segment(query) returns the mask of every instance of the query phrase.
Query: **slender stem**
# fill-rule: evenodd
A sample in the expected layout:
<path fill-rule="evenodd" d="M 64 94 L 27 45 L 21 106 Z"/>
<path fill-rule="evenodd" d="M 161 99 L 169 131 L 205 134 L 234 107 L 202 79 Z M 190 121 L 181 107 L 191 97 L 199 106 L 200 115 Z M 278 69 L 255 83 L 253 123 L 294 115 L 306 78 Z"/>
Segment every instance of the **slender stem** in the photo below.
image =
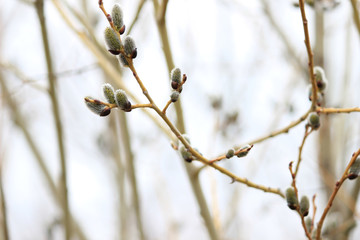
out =
<path fill-rule="evenodd" d="M 241 148 L 238 150 L 234 152 L 234 156 L 235 156 L 242 153 L 248 153 L 253 147 L 253 145 L 249 146 L 251 147 Z M 222 155 L 214 159 L 209 161 L 210 165 L 211 164 L 215 162 L 222 161 L 220 160 L 226 159 L 226 154 L 224 155 Z"/>
<path fill-rule="evenodd" d="M 305 128 L 305 133 L 301 144 L 299 148 L 298 159 L 295 170 L 294 174 L 296 179 L 296 177 L 299 169 L 299 168 L 301 160 L 302 160 L 302 152 L 305 142 L 307 138 L 311 133 L 313 130 L 313 129 L 312 127 L 310 131 L 309 130 L 310 127 L 307 124 Z"/>
<path fill-rule="evenodd" d="M 52 195 L 56 202 L 64 213 L 65 211 L 62 199 L 46 165 L 43 157 L 41 154 L 39 149 L 34 140 L 34 138 L 29 131 L 24 117 L 19 110 L 18 105 L 12 98 L 3 78 L 0 72 L 0 85 L 8 105 L 13 117 L 15 124 L 20 128 L 23 133 L 26 140 L 44 176 L 49 188 Z M 83 240 L 87 239 L 79 224 L 75 220 L 71 215 L 74 226 L 74 231 L 76 231 L 79 239 Z"/>
<path fill-rule="evenodd" d="M 263 141 L 281 134 L 288 133 L 291 129 L 299 124 L 305 120 L 311 111 L 311 109 L 310 109 L 298 119 L 292 122 L 288 125 L 280 129 L 262 137 L 255 139 L 247 143 L 250 144 L 254 144 L 259 143 Z"/>
<path fill-rule="evenodd" d="M 349 108 L 331 108 L 317 107 L 316 110 L 317 112 L 322 113 L 328 114 L 337 113 L 345 113 L 360 112 L 360 108 L 359 107 Z"/>
<path fill-rule="evenodd" d="M 312 199 L 313 207 L 313 214 L 311 222 L 310 233 L 312 233 L 314 225 L 315 218 L 316 214 L 316 210 L 317 210 L 315 199 L 316 199 L 316 195 L 314 195 Z"/>
<path fill-rule="evenodd" d="M 345 170 L 340 180 L 336 182 L 335 187 L 324 210 L 322 215 L 317 225 L 317 230 L 316 239 L 319 240 L 320 240 L 322 227 L 326 216 L 330 209 L 335 198 L 337 193 L 345 180 L 347 179 L 349 170 L 352 165 L 355 161 L 358 156 L 359 156 L 360 152 L 360 147 L 352 156 L 350 161 Z"/>
<path fill-rule="evenodd" d="M 36 0 L 35 5 L 39 20 L 41 28 L 44 50 L 47 66 L 48 73 L 49 95 L 52 103 L 54 119 L 56 128 L 58 145 L 60 154 L 61 174 L 60 178 L 61 180 L 62 192 L 63 196 L 64 214 L 65 236 L 67 240 L 70 240 L 72 233 L 72 224 L 70 215 L 68 194 L 67 183 L 67 171 L 65 155 L 65 148 L 63 138 L 63 133 L 62 126 L 60 118 L 60 113 L 57 95 L 55 84 L 56 80 L 55 74 L 53 68 L 53 64 L 50 49 L 46 24 L 44 10 L 44 0 Z"/>
<path fill-rule="evenodd" d="M 313 71 L 314 66 L 313 57 L 313 52 L 312 52 L 310 40 L 308 26 L 308 21 L 306 17 L 304 4 L 304 0 L 299 0 L 299 6 L 301 13 L 303 24 L 305 39 L 305 43 L 307 51 L 308 57 L 308 64 L 310 79 L 312 86 L 312 110 L 315 110 L 317 102 L 317 86 L 314 74 L 314 69 Z"/>
<path fill-rule="evenodd" d="M 138 19 L 140 15 L 140 13 L 143 8 L 144 4 L 146 0 L 140 0 L 139 5 L 138 5 L 136 13 L 132 22 L 131 23 L 129 29 L 128 27 L 128 31 L 127 34 L 130 35 L 134 26 L 138 20 Z"/>
<path fill-rule="evenodd" d="M 4 240 L 9 240 L 8 222 L 7 213 L 6 199 L 5 198 L 3 180 L 3 167 L 2 169 L 3 163 L 2 159 L 0 159 L 0 194 L 1 210 L 1 214 L 3 234 Z"/>
<path fill-rule="evenodd" d="M 166 115 L 166 112 L 168 108 L 172 102 L 173 101 L 169 100 L 162 111 L 164 115 L 165 113 Z"/>
<path fill-rule="evenodd" d="M 353 9 L 353 16 L 356 27 L 359 34 L 360 37 L 360 19 L 358 5 L 357 7 L 358 1 L 356 0 L 351 0 L 351 4 Z"/>
<path fill-rule="evenodd" d="M 304 215 L 301 213 L 299 204 L 297 204 L 296 209 L 295 209 L 299 215 L 301 220 L 302 225 L 305 232 L 305 234 L 309 240 L 312 240 L 311 236 L 306 226 L 305 219 L 304 220 Z M 289 170 L 292 178 L 292 186 L 293 186 L 297 201 L 298 203 L 299 201 L 298 190 L 296 186 L 296 176 L 292 169 L 292 166 L 293 162 L 290 162 L 289 166 Z"/>
<path fill-rule="evenodd" d="M 140 201 L 138 187 L 137 183 L 135 166 L 134 161 L 134 157 L 131 148 L 131 141 L 126 117 L 125 112 L 120 112 L 119 116 L 120 116 L 121 127 L 120 131 L 120 135 L 122 142 L 123 148 L 125 155 L 126 167 L 128 175 L 129 173 L 129 178 L 132 191 L 132 202 L 134 206 L 137 225 L 137 227 L 141 240 L 145 240 L 145 236 L 142 222 L 141 213 Z"/>
<path fill-rule="evenodd" d="M 153 105 L 151 104 L 135 104 L 131 106 L 131 109 L 142 108 L 152 108 Z"/>

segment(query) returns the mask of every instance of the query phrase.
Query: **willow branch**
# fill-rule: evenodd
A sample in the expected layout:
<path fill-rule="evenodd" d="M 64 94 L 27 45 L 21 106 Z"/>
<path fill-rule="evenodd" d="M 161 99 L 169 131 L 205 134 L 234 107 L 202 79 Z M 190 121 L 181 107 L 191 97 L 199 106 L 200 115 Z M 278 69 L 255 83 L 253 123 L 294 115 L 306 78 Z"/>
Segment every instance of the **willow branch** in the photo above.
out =
<path fill-rule="evenodd" d="M 2 164 L 3 162 L 1 158 L 0 161 L 0 193 L 1 211 L 1 217 L 3 233 L 4 240 L 8 240 L 10 239 L 9 237 L 7 211 L 6 201 L 4 192 L 3 177 L 3 171 Z"/>
<path fill-rule="evenodd" d="M 345 113 L 360 112 L 360 108 L 359 107 L 349 108 L 331 108 L 317 107 L 316 110 L 317 112 L 322 113 L 328 114 L 337 113 Z"/>
<path fill-rule="evenodd" d="M 36 0 L 35 4 L 36 10 L 41 28 L 42 37 L 44 50 L 46 61 L 48 74 L 49 94 L 51 100 L 57 136 L 57 140 L 60 154 L 60 159 L 61 171 L 60 178 L 62 190 L 63 195 L 62 200 L 64 207 L 64 214 L 65 238 L 68 240 L 70 240 L 72 233 L 72 224 L 70 215 L 68 194 L 67 181 L 67 170 L 65 152 L 65 147 L 63 139 L 63 131 L 60 116 L 60 112 L 55 84 L 56 80 L 55 74 L 53 68 L 53 63 L 51 55 L 47 29 L 45 18 L 44 9 L 44 0 Z"/>
<path fill-rule="evenodd" d="M 11 96 L 4 79 L 3 80 L 2 76 L 0 72 L 0 85 L 6 100 L 8 106 L 11 111 L 14 123 L 18 126 L 23 133 L 26 141 L 27 141 L 28 145 L 34 156 L 40 169 L 44 176 L 50 190 L 52 196 L 63 212 L 65 211 L 64 206 L 62 203 L 62 199 L 52 178 L 38 147 L 35 142 L 33 137 L 28 129 L 27 124 L 24 117 L 19 110 L 17 106 L 19 104 L 15 102 Z M 72 216 L 71 216 L 74 227 L 74 231 L 78 234 L 79 239 L 83 240 L 87 239 L 85 235 L 80 226 Z"/>
<path fill-rule="evenodd" d="M 141 211 L 139 193 L 137 181 L 134 161 L 134 157 L 131 148 L 131 140 L 125 112 L 121 112 L 119 115 L 121 124 L 120 135 L 122 142 L 125 155 L 126 166 L 127 172 L 129 175 L 130 184 L 132 192 L 132 202 L 134 206 L 136 219 L 137 227 L 141 240 L 144 240 L 145 238 L 144 230 L 141 215 Z"/>
<path fill-rule="evenodd" d="M 310 109 L 298 119 L 292 122 L 288 125 L 280 129 L 262 137 L 255 139 L 247 143 L 251 145 L 254 144 L 259 143 L 266 140 L 281 134 L 288 133 L 291 129 L 299 124 L 305 120 L 310 113 L 311 111 L 311 109 Z"/>
<path fill-rule="evenodd" d="M 353 9 L 353 16 L 355 24 L 356 27 L 359 34 L 360 37 L 360 19 L 358 5 L 357 7 L 358 1 L 356 0 L 351 0 L 351 4 Z"/>
<path fill-rule="evenodd" d="M 301 13 L 303 24 L 305 39 L 305 43 L 307 51 L 308 59 L 308 65 L 309 71 L 310 81 L 312 85 L 312 105 L 311 110 L 315 110 L 317 102 L 317 86 L 314 74 L 314 69 L 313 71 L 314 66 L 313 53 L 311 47 L 308 26 L 308 21 L 306 17 L 304 4 L 304 0 L 299 0 L 299 6 Z"/>
<path fill-rule="evenodd" d="M 360 152 L 360 148 L 356 151 L 358 152 L 354 152 L 349 163 L 346 168 L 340 180 L 336 182 L 335 187 L 332 193 L 320 219 L 317 225 L 317 229 L 316 238 L 318 240 L 320 240 L 322 227 L 326 216 L 329 211 L 338 192 L 340 188 L 346 179 L 347 179 L 349 170 L 352 165 L 355 161 L 358 156 L 359 156 Z"/>
<path fill-rule="evenodd" d="M 295 209 L 298 214 L 299 214 L 303 228 L 305 232 L 305 234 L 309 240 L 312 240 L 311 236 L 307 228 L 305 223 L 304 214 L 301 213 L 299 204 L 297 204 Z M 299 202 L 298 190 L 296 184 L 296 176 L 292 169 L 292 166 L 293 162 L 290 162 L 289 166 L 289 170 L 292 178 L 292 186 L 294 189 L 294 190 L 296 197 L 297 201 Z"/>
<path fill-rule="evenodd" d="M 51 0 L 65 22 L 69 27 L 78 37 L 83 43 L 93 54 L 97 60 L 99 65 L 108 77 L 127 93 L 127 94 L 136 104 L 141 102 L 127 87 L 122 80 L 120 73 L 108 59 L 105 55 L 101 48 L 100 50 L 87 35 L 76 28 L 71 21 L 69 16 L 65 12 L 62 6 L 58 0 Z M 168 136 L 172 137 L 172 135 L 167 129 L 162 122 L 161 122 L 152 114 L 145 108 L 143 108 L 145 113 L 155 124 L 158 128 Z"/>
<path fill-rule="evenodd" d="M 140 0 L 139 5 L 138 5 L 136 13 L 133 20 L 132 21 L 129 28 L 128 27 L 128 31 L 127 34 L 130 35 L 134 26 L 138 20 L 138 19 L 140 15 L 140 13 L 143 8 L 144 4 L 146 0 Z"/>
<path fill-rule="evenodd" d="M 306 125 L 305 130 L 304 136 L 301 144 L 299 148 L 298 159 L 295 170 L 294 174 L 295 178 L 296 178 L 299 168 L 302 158 L 302 151 L 306 140 L 308 136 L 312 133 L 313 129 L 314 128 L 312 128 L 308 125 Z M 309 128 L 311 128 L 310 132 L 309 129 Z"/>

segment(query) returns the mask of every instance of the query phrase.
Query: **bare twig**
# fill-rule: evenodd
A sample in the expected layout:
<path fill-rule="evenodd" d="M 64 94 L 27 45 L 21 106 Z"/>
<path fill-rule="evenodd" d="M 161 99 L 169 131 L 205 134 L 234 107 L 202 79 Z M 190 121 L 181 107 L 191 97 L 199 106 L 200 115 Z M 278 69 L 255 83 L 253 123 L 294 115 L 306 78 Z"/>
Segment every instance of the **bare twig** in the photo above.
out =
<path fill-rule="evenodd" d="M 72 233 L 72 224 L 70 215 L 68 194 L 67 183 L 67 169 L 65 155 L 65 147 L 63 139 L 63 133 L 61 121 L 60 116 L 60 112 L 55 84 L 56 80 L 55 73 L 53 69 L 53 63 L 51 55 L 46 24 L 44 10 L 44 0 L 36 0 L 35 4 L 36 10 L 41 28 L 42 37 L 48 73 L 49 94 L 51 101 L 55 124 L 56 128 L 58 145 L 60 154 L 61 176 L 62 195 L 62 200 L 64 208 L 64 218 L 63 218 L 65 229 L 65 235 L 67 240 L 70 240 Z"/>
<path fill-rule="evenodd" d="M 310 132 L 309 130 L 310 126 L 308 125 L 306 125 L 305 128 L 305 133 L 301 144 L 299 148 L 298 160 L 296 165 L 295 172 L 294 171 L 295 178 L 296 178 L 299 168 L 301 160 L 302 160 L 302 152 L 305 142 L 307 138 L 311 133 L 313 130 L 313 128 L 310 129 Z"/>
<path fill-rule="evenodd" d="M 306 226 L 305 222 L 304 215 L 301 213 L 299 204 L 297 204 L 296 209 L 295 209 L 299 215 L 300 216 L 302 225 L 305 232 L 305 234 L 309 240 L 312 240 L 311 236 Z M 293 186 L 297 201 L 299 202 L 298 190 L 296 186 L 296 176 L 292 169 L 292 166 L 293 162 L 290 162 L 289 166 L 289 170 L 292 178 L 292 186 Z"/>
<path fill-rule="evenodd" d="M 131 35 L 129 34 L 131 33 L 134 26 L 138 20 L 138 19 L 140 15 L 140 13 L 143 8 L 144 4 L 147 1 L 145 0 L 140 0 L 139 5 L 138 5 L 136 13 L 134 18 L 131 23 L 127 33 L 127 34 Z"/>
<path fill-rule="evenodd" d="M 345 113 L 360 112 L 360 108 L 359 107 L 349 108 L 331 108 L 317 107 L 316 110 L 317 112 L 326 114 L 339 113 Z"/>
<path fill-rule="evenodd" d="M 346 168 L 340 180 L 336 182 L 335 187 L 331 196 L 330 197 L 328 202 L 319 221 L 317 225 L 317 229 L 316 238 L 318 240 L 320 240 L 321 236 L 321 232 L 323 224 L 324 221 L 326 216 L 330 209 L 337 194 L 337 193 L 344 182 L 347 179 L 349 170 L 352 165 L 355 161 L 358 156 L 359 156 L 360 152 L 360 148 L 356 151 L 358 152 L 354 152 L 351 158 L 349 163 Z"/>
<path fill-rule="evenodd" d="M 358 5 L 357 7 L 358 1 L 356 0 L 351 0 L 351 4 L 353 9 L 353 16 L 356 27 L 359 34 L 360 37 L 360 19 Z"/>
<path fill-rule="evenodd" d="M 299 5 L 301 13 L 303 24 L 305 39 L 305 43 L 307 51 L 308 57 L 308 64 L 310 79 L 310 81 L 312 85 L 312 110 L 315 110 L 317 102 L 317 86 L 314 74 L 314 69 L 313 71 L 314 66 L 313 53 L 311 47 L 310 38 L 309 36 L 308 23 L 305 12 L 304 0 L 299 0 Z"/>
<path fill-rule="evenodd" d="M 4 192 L 3 177 L 3 160 L 0 155 L 0 194 L 1 212 L 1 218 L 3 233 L 4 240 L 8 240 L 10 239 L 9 237 L 8 224 L 6 200 Z"/>
<path fill-rule="evenodd" d="M 283 128 L 276 131 L 272 132 L 269 134 L 259 138 L 253 140 L 247 143 L 250 144 L 255 144 L 263 141 L 281 134 L 288 133 L 291 129 L 299 124 L 305 120 L 311 111 L 311 109 L 310 109 L 298 119 L 292 122 L 288 125 Z"/>
<path fill-rule="evenodd" d="M 141 240 L 145 239 L 144 229 L 143 227 L 141 214 L 140 201 L 138 190 L 134 160 L 133 154 L 131 150 L 131 141 L 127 123 L 127 119 L 124 111 L 119 113 L 121 123 L 120 128 L 120 136 L 125 156 L 126 166 L 127 172 L 129 175 L 130 184 L 132 191 L 132 202 L 134 206 L 137 227 Z"/>
<path fill-rule="evenodd" d="M 11 96 L 4 79 L 3 80 L 2 76 L 0 71 L 0 85 L 4 96 L 7 101 L 7 105 L 11 111 L 15 124 L 20 128 L 23 133 L 25 138 L 41 170 L 44 175 L 46 181 L 44 181 L 48 184 L 52 196 L 60 207 L 63 212 L 65 212 L 64 206 L 63 204 L 62 197 L 59 193 L 55 183 L 54 182 L 46 165 L 43 157 L 41 154 L 39 149 L 34 140 L 34 138 L 29 131 L 27 127 L 25 119 L 20 112 L 16 102 L 15 102 Z M 74 231 L 78 234 L 79 239 L 83 240 L 87 239 L 84 233 L 75 219 L 71 216 L 74 227 Z"/>

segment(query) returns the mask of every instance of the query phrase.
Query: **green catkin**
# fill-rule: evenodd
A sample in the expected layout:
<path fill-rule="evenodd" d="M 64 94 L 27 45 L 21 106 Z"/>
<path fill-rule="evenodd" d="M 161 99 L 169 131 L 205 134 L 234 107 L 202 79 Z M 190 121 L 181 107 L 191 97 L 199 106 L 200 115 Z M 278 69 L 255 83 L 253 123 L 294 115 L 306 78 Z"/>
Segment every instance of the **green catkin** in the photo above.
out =
<path fill-rule="evenodd" d="M 113 8 L 112 9 L 111 15 L 113 23 L 117 31 L 119 31 L 123 28 L 124 24 L 123 19 L 123 12 L 121 7 L 120 4 L 114 4 Z"/>
<path fill-rule="evenodd" d="M 314 129 L 318 129 L 320 126 L 320 119 L 319 115 L 315 112 L 313 112 L 309 114 L 308 119 L 308 124 Z"/>
<path fill-rule="evenodd" d="M 359 174 L 360 170 L 360 157 L 357 157 L 357 158 L 352 165 L 349 170 L 349 174 L 348 176 L 349 180 L 352 180 L 357 178 Z"/>
<path fill-rule="evenodd" d="M 135 55 L 137 50 L 136 48 L 135 41 L 130 36 L 126 36 L 124 40 L 124 51 L 126 55 L 127 56 L 133 58 L 135 58 L 134 53 Z"/>
<path fill-rule="evenodd" d="M 298 200 L 297 200 L 295 192 L 293 188 L 291 187 L 287 189 L 285 193 L 287 204 L 290 209 L 295 210 L 297 208 L 298 204 Z"/>
<path fill-rule="evenodd" d="M 303 216 L 307 216 L 309 212 L 309 207 L 310 205 L 309 200 L 307 196 L 302 196 L 301 200 L 300 201 L 300 212 Z"/>
<path fill-rule="evenodd" d="M 233 157 L 234 156 L 235 150 L 233 149 L 229 149 L 226 154 L 226 158 L 228 159 Z"/>
<path fill-rule="evenodd" d="M 118 89 L 115 93 L 116 104 L 117 104 L 119 108 L 125 111 L 127 111 L 131 110 L 131 104 L 128 99 L 126 94 L 124 90 Z"/>
<path fill-rule="evenodd" d="M 171 102 L 176 102 L 178 100 L 180 93 L 176 91 L 173 91 L 170 96 Z"/>
<path fill-rule="evenodd" d="M 120 52 L 120 48 L 121 44 L 119 39 L 117 35 L 113 29 L 109 27 L 107 27 L 104 32 L 104 36 L 106 44 L 108 48 L 109 52 L 115 55 L 118 55 Z"/>
<path fill-rule="evenodd" d="M 94 113 L 100 116 L 106 116 L 110 114 L 111 110 L 110 108 L 91 97 L 86 97 L 84 98 L 86 106 Z"/>
<path fill-rule="evenodd" d="M 112 104 L 116 104 L 115 98 L 114 91 L 113 87 L 108 83 L 104 83 L 106 84 L 103 84 L 102 88 L 104 96 L 106 99 L 108 103 Z"/>

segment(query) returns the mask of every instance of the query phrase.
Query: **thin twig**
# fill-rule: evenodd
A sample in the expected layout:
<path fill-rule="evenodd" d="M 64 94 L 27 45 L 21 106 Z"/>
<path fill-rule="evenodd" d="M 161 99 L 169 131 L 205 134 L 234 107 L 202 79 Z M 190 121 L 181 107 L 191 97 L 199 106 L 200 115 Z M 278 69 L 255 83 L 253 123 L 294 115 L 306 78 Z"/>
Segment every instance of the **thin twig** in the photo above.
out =
<path fill-rule="evenodd" d="M 299 6 L 301 13 L 303 24 L 305 39 L 305 43 L 307 51 L 308 59 L 308 65 L 309 71 L 310 81 L 312 85 L 312 110 L 315 110 L 317 102 L 317 86 L 314 74 L 314 67 L 313 52 L 312 52 L 310 40 L 308 27 L 308 23 L 305 12 L 304 0 L 299 0 Z"/>
<path fill-rule="evenodd" d="M 345 113 L 360 112 L 360 108 L 359 107 L 347 108 L 329 108 L 321 107 L 317 107 L 316 110 L 317 112 L 326 114 L 339 113 Z"/>
<path fill-rule="evenodd" d="M 346 168 L 340 180 L 336 182 L 335 187 L 332 193 L 320 219 L 317 225 L 317 229 L 316 238 L 318 240 L 320 240 L 322 227 L 326 216 L 330 209 L 335 198 L 337 193 L 344 182 L 347 179 L 349 170 L 352 165 L 355 161 L 358 156 L 359 156 L 360 152 L 360 148 L 356 151 L 358 152 L 354 152 L 349 163 Z"/>
<path fill-rule="evenodd" d="M 18 105 L 12 98 L 5 82 L 0 71 L 0 85 L 3 92 L 3 95 L 7 101 L 7 104 L 12 114 L 12 118 L 14 122 L 20 129 L 22 131 L 31 151 L 33 154 L 44 176 L 50 190 L 52 196 L 63 212 L 65 211 L 61 195 L 60 195 L 56 186 L 45 163 L 43 156 L 42 156 L 38 147 L 35 142 L 33 137 L 28 129 L 27 124 L 24 117 L 19 110 Z M 83 240 L 87 239 L 85 235 L 80 226 L 72 216 L 71 216 L 74 227 L 74 231 L 78 234 L 79 239 Z"/>
<path fill-rule="evenodd" d="M 51 55 L 46 23 L 45 19 L 44 8 L 44 0 L 36 0 L 35 5 L 36 10 L 41 28 L 42 37 L 44 50 L 46 61 L 48 73 L 49 94 L 51 101 L 55 124 L 56 127 L 57 139 L 60 155 L 61 174 L 60 175 L 62 191 L 62 199 L 64 207 L 64 214 L 65 238 L 68 240 L 70 240 L 72 233 L 72 224 L 70 215 L 68 194 L 67 181 L 67 170 L 65 152 L 65 147 L 63 139 L 63 131 L 60 116 L 60 111 L 59 107 L 57 94 L 56 89 L 56 80 L 55 73 L 53 69 L 53 61 Z"/>
<path fill-rule="evenodd" d="M 295 211 L 296 209 L 296 211 L 299 215 L 300 216 L 302 225 L 305 232 L 305 234 L 309 240 L 312 240 L 311 236 L 306 226 L 305 219 L 304 220 L 304 215 L 301 213 L 299 204 L 297 204 Z M 296 196 L 297 202 L 299 202 L 298 190 L 296 186 L 296 178 L 295 174 L 292 169 L 292 166 L 293 162 L 290 162 L 289 166 L 289 170 L 292 178 L 292 186 L 294 189 L 295 194 Z"/>
<path fill-rule="evenodd" d="M 129 176 L 130 184 L 132 192 L 132 202 L 134 206 L 136 219 L 137 227 L 141 240 L 145 240 L 145 235 L 142 221 L 141 212 L 139 193 L 137 181 L 134 161 L 134 157 L 131 148 L 131 142 L 128 125 L 127 124 L 127 119 L 124 111 L 119 113 L 121 123 L 120 128 L 120 133 L 121 141 L 125 155 L 126 166 L 127 172 Z"/>
<path fill-rule="evenodd" d="M 356 0 L 351 0 L 351 4 L 353 9 L 353 16 L 356 27 L 359 34 L 360 37 L 360 19 L 358 5 L 357 7 L 358 1 Z"/>
<path fill-rule="evenodd" d="M 6 200 L 4 192 L 3 177 L 3 159 L 0 158 L 0 193 L 1 211 L 1 217 L 3 234 L 4 240 L 9 240 L 8 222 L 7 211 L 7 207 Z"/>
<path fill-rule="evenodd" d="M 316 195 L 315 193 L 312 199 L 313 209 L 313 213 L 311 221 L 311 224 L 310 231 L 308 232 L 312 233 L 314 227 L 314 223 L 316 215 L 317 208 L 315 200 L 316 200 Z"/>
<path fill-rule="evenodd" d="M 170 99 L 165 106 L 162 111 L 164 115 L 165 113 L 166 115 L 166 112 L 168 108 L 172 102 Z"/>
<path fill-rule="evenodd" d="M 310 109 L 298 119 L 292 122 L 288 125 L 280 129 L 262 137 L 255 139 L 247 143 L 250 144 L 254 144 L 259 143 L 263 141 L 281 134 L 288 133 L 291 129 L 299 124 L 305 120 L 310 113 L 311 111 L 311 109 Z"/>
<path fill-rule="evenodd" d="M 313 128 L 312 128 L 308 125 L 305 126 L 305 131 L 303 139 L 301 144 L 299 148 L 298 159 L 295 170 L 294 174 L 296 179 L 296 177 L 299 169 L 299 168 L 301 160 L 302 160 L 302 152 L 305 142 L 307 138 L 311 133 L 313 130 Z M 309 130 L 310 127 L 310 132 Z"/>
<path fill-rule="evenodd" d="M 242 153 L 247 153 L 252 149 L 254 145 L 250 145 L 250 147 L 242 148 L 241 148 L 238 150 L 234 152 L 234 156 L 235 156 Z M 214 159 L 209 161 L 210 165 L 211 164 L 215 162 L 222 161 L 220 160 L 226 159 L 226 154 L 224 155 L 222 155 Z"/>
<path fill-rule="evenodd" d="M 128 27 L 128 31 L 127 34 L 130 35 L 134 26 L 138 20 L 138 19 L 140 15 L 140 13 L 143 8 L 144 4 L 146 0 L 140 0 L 139 5 L 138 5 L 136 13 L 133 20 L 132 21 L 129 28 Z"/>

